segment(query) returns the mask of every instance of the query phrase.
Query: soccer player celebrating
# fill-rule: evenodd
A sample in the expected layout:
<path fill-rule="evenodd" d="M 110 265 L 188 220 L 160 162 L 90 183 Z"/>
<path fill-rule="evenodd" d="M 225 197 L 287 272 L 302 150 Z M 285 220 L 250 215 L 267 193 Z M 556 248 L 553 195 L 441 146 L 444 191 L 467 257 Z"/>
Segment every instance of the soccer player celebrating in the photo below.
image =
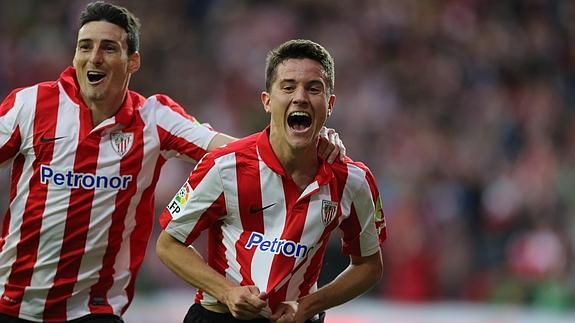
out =
<path fill-rule="evenodd" d="M 0 239 L 0 323 L 48 322 L 103 323 L 122 322 L 121 317 L 132 300 L 136 275 L 141 265 L 150 235 L 154 216 L 154 192 L 162 167 L 168 158 L 177 157 L 192 161 L 201 159 L 207 151 L 235 139 L 201 125 L 179 105 L 167 96 L 157 95 L 147 98 L 127 89 L 130 78 L 140 67 L 138 18 L 124 8 L 102 2 L 88 4 L 81 16 L 73 67 L 66 68 L 57 81 L 42 83 L 14 91 L 0 104 L 0 164 L 12 163 L 10 205 L 3 222 Z M 326 156 L 333 157 L 334 144 L 324 142 Z"/>
<path fill-rule="evenodd" d="M 283 44 L 268 54 L 266 69 L 266 90 L 260 94 L 264 109 L 270 116 L 270 124 L 265 130 L 218 149 L 206 155 L 162 214 L 160 221 L 164 229 L 157 242 L 157 253 L 164 263 L 185 281 L 198 288 L 195 303 L 190 308 L 184 322 L 238 322 L 245 319 L 254 322 L 323 322 L 323 311 L 352 299 L 368 290 L 380 279 L 382 272 L 380 245 L 386 237 L 385 224 L 378 191 L 373 175 L 365 165 L 347 158 L 330 165 L 318 159 L 317 146 L 319 131 L 334 108 L 334 63 L 332 57 L 322 46 L 307 40 L 292 40 Z M 317 282 L 330 233 L 340 229 L 344 253 L 350 256 L 350 264 L 335 280 L 318 289 Z M 209 249 L 207 263 L 191 245 L 201 232 L 207 229 L 209 233 Z"/>

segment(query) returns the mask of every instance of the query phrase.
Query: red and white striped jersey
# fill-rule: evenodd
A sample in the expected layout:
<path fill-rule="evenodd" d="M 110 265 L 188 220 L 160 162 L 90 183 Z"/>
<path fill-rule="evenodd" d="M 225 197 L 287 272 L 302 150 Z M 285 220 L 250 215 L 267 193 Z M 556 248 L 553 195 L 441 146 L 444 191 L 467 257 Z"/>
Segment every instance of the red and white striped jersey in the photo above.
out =
<path fill-rule="evenodd" d="M 167 159 L 175 156 L 198 161 L 205 153 L 209 143 L 216 133 L 200 124 L 167 96 L 157 95 L 146 99 L 131 90 L 116 115 L 93 127 L 90 112 L 81 99 L 73 68 L 67 68 L 57 80 L 13 91 L 0 106 L 0 164 L 12 163 L 10 205 L 4 218 L 0 241 L 0 312 L 32 321 L 61 322 L 93 313 L 123 314 L 132 299 L 135 278 L 144 256 L 154 217 L 154 192 L 161 168 Z"/>
<path fill-rule="evenodd" d="M 364 257 L 378 252 L 386 236 L 385 225 L 378 190 L 372 174 L 364 164 L 348 159 L 344 162 L 337 162 L 331 165 L 323 161 L 315 178 L 302 192 L 284 170 L 272 150 L 267 129 L 260 133 L 252 135 L 209 153 L 202 159 L 183 186 L 160 216 L 160 222 L 166 232 L 187 245 L 191 244 L 203 230 L 209 229 L 208 248 L 208 264 L 231 281 L 243 285 L 255 285 L 262 291 L 267 291 L 269 295 L 269 307 L 273 310 L 282 301 L 295 300 L 316 290 L 317 282 L 330 233 L 337 229 L 341 232 L 341 238 L 344 254 Z M 209 294 L 198 291 L 195 301 L 205 304 L 214 304 L 218 301 Z M 286 283 L 282 280 L 290 276 Z"/>

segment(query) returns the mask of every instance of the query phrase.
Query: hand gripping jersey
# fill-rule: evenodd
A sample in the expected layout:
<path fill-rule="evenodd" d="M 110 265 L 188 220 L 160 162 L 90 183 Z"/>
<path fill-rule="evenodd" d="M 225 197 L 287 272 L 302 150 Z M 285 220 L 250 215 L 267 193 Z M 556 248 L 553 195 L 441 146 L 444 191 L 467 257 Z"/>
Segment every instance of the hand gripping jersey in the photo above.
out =
<path fill-rule="evenodd" d="M 269 293 L 268 305 L 273 311 L 283 300 L 295 300 L 316 290 L 317 282 L 330 233 L 335 230 L 340 230 L 344 254 L 364 257 L 377 253 L 386 237 L 385 224 L 377 187 L 371 172 L 363 164 L 349 160 L 331 165 L 323 161 L 313 182 L 302 192 L 285 172 L 271 148 L 267 129 L 262 132 L 237 141 L 206 155 L 161 215 L 160 221 L 166 232 L 187 245 L 191 244 L 203 230 L 209 229 L 208 264 L 229 280 L 242 285 L 256 285 L 261 290 Z M 215 298 L 199 290 L 195 300 L 204 304 L 213 304 L 217 302 Z M 281 281 L 293 273 L 287 284 Z"/>
<path fill-rule="evenodd" d="M 12 92 L 0 106 L 0 164 L 12 161 L 10 205 L 4 219 L 0 241 L 0 312 L 32 321 L 59 322 L 76 318 L 92 313 L 112 313 L 121 316 L 132 299 L 136 274 L 143 260 L 154 217 L 154 192 L 161 168 L 167 159 L 176 156 L 197 161 L 202 157 L 215 133 L 197 122 L 167 96 L 157 95 L 146 99 L 131 90 L 117 114 L 93 128 L 90 111 L 80 98 L 74 68 L 67 68 L 57 82 L 47 82 Z"/>

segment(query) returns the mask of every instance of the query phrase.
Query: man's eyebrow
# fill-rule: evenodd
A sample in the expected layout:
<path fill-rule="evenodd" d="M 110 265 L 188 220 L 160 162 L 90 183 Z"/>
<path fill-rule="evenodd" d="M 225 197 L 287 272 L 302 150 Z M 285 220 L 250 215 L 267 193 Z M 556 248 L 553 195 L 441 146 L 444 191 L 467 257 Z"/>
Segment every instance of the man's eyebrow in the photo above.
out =
<path fill-rule="evenodd" d="M 105 39 L 101 40 L 101 43 L 110 44 L 119 44 L 119 41 L 117 41 L 109 39 Z M 88 38 L 78 39 L 78 43 L 89 42 L 93 42 L 94 40 L 95 39 Z"/>

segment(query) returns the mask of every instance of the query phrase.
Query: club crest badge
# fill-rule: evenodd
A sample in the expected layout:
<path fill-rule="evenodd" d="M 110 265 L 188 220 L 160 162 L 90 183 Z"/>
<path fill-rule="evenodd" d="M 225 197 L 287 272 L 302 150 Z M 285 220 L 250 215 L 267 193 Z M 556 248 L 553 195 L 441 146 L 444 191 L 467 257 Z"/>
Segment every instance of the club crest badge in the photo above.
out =
<path fill-rule="evenodd" d="M 333 201 L 323 200 L 322 203 L 322 207 L 321 211 L 322 221 L 325 226 L 328 226 L 333 220 L 336 216 L 337 213 L 338 203 Z"/>
<path fill-rule="evenodd" d="M 113 149 L 121 158 L 131 149 L 134 139 L 134 133 L 128 133 L 119 132 L 115 133 L 110 133 L 110 141 Z"/>

